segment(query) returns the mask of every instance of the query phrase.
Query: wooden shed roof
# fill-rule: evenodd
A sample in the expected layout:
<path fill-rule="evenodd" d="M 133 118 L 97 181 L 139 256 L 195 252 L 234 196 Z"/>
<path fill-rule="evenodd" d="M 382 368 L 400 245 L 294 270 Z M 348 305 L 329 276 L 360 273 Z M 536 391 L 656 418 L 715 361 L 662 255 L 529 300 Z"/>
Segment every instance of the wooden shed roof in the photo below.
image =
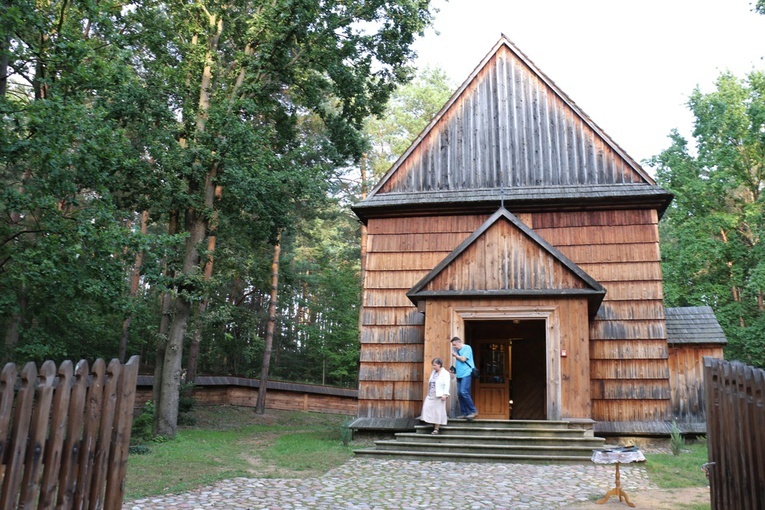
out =
<path fill-rule="evenodd" d="M 495 210 L 504 199 L 514 211 L 575 207 L 609 207 L 615 205 L 655 208 L 663 213 L 673 196 L 661 187 L 516 47 L 504 35 L 408 149 L 382 178 L 366 199 L 352 207 L 361 219 L 405 213 L 459 212 L 460 208 L 474 212 Z"/>
<path fill-rule="evenodd" d="M 668 344 L 727 344 L 727 340 L 723 331 L 717 320 L 711 307 L 706 306 L 693 307 L 665 308 Z"/>
<path fill-rule="evenodd" d="M 412 288 L 406 295 L 416 304 L 427 298 L 463 297 L 470 296 L 490 297 L 503 296 L 548 297 L 584 297 L 588 299 L 591 314 L 595 314 L 606 292 L 598 282 L 506 209 L 500 208 Z M 479 268 L 476 261 L 483 261 Z"/>

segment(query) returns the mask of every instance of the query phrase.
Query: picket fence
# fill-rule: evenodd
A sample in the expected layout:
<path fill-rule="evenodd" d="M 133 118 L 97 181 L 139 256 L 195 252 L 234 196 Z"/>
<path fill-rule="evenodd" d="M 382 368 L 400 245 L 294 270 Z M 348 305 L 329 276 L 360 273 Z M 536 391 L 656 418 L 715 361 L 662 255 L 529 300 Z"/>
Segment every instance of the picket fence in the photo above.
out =
<path fill-rule="evenodd" d="M 712 510 L 765 510 L 765 370 L 755 368 L 739 362 L 727 362 L 711 357 L 704 357 L 704 368 L 707 418 L 707 438 L 709 450 L 709 462 L 706 466 L 709 475 Z"/>
<path fill-rule="evenodd" d="M 0 509 L 37 509 L 118 510 L 122 505 L 139 361 L 139 356 L 133 356 L 124 366 L 116 358 L 107 365 L 103 359 L 96 360 L 90 368 L 86 360 L 79 361 L 74 369 L 72 361 L 65 361 L 56 369 L 55 363 L 47 361 L 38 369 L 34 362 L 27 363 L 19 373 L 15 364 L 7 363 L 0 376 Z"/>

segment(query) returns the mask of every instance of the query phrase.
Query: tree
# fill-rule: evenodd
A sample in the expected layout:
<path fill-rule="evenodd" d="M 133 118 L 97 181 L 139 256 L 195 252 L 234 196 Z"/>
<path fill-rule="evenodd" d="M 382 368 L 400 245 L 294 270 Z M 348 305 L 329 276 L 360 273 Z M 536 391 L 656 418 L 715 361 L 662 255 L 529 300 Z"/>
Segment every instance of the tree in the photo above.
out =
<path fill-rule="evenodd" d="M 0 320 L 5 332 L 5 358 L 21 357 L 38 361 L 68 357 L 106 356 L 116 352 L 121 322 L 130 314 L 131 300 L 127 288 L 127 268 L 136 261 L 137 247 L 147 245 L 135 228 L 137 203 L 149 187 L 156 185 L 140 146 L 131 143 L 131 134 L 140 132 L 130 118 L 117 112 L 139 98 L 140 85 L 130 67 L 130 55 L 123 51 L 122 3 L 108 0 L 96 6 L 67 2 L 36 3 L 23 1 L 2 3 L 0 9 L 0 211 L 0 286 L 5 290 L 0 300 Z"/>
<path fill-rule="evenodd" d="M 269 377 L 270 363 L 276 319 L 276 313 L 278 293 L 281 244 L 281 234 L 277 234 L 277 238 L 274 244 L 274 252 L 272 266 L 272 279 L 269 306 L 269 313 L 261 371 L 259 379 L 260 383 L 255 411 L 259 414 L 265 414 L 267 387 Z"/>
<path fill-rule="evenodd" d="M 690 97 L 689 106 L 695 117 L 694 137 L 696 154 L 676 131 L 671 134 L 672 146 L 653 159 L 659 182 L 676 196 L 661 224 L 663 266 L 665 278 L 665 300 L 669 306 L 708 305 L 713 307 L 729 340 L 725 356 L 761 367 L 765 366 L 765 305 L 762 298 L 765 285 L 765 251 L 763 244 L 765 204 L 762 191 L 765 187 L 765 73 L 754 71 L 743 80 L 726 73 L 718 78 L 715 91 L 706 94 L 697 89 Z"/>
<path fill-rule="evenodd" d="M 442 69 L 426 67 L 419 72 L 412 81 L 400 86 L 393 94 L 382 116 L 370 118 L 366 123 L 365 129 L 371 148 L 368 157 L 374 176 L 378 178 L 400 157 L 446 102 L 455 89 Z"/>
<path fill-rule="evenodd" d="M 144 348 L 149 340 L 156 340 L 155 384 L 159 434 L 174 435 L 183 353 L 190 338 L 194 348 L 210 337 L 210 350 L 200 349 L 202 360 L 214 360 L 221 368 L 246 371 L 262 345 L 268 300 L 267 256 L 279 232 L 294 240 L 290 228 L 324 210 L 340 172 L 360 157 L 364 149 L 363 122 L 370 114 L 379 114 L 394 87 L 410 78 L 411 41 L 430 21 L 428 0 L 344 2 L 340 1 L 283 0 L 214 4 L 161 1 L 35 4 L 25 1 L 0 4 L 0 164 L 3 186 L 0 195 L 0 285 L 7 290 L 0 299 L 0 323 L 6 335 L 6 354 L 34 359 L 103 356 Z M 302 298 L 278 303 L 282 312 L 297 303 L 302 307 L 329 282 L 311 278 L 297 278 Z M 355 266 L 339 261 L 345 279 Z M 347 383 L 347 369 L 328 370 L 339 375 Z"/>
<path fill-rule="evenodd" d="M 194 303 L 203 298 L 205 290 L 200 253 L 212 219 L 221 206 L 215 195 L 215 186 L 222 185 L 222 194 L 248 187 L 253 191 L 239 209 L 253 215 L 273 239 L 291 216 L 283 213 L 302 192 L 325 178 L 328 169 L 360 154 L 362 149 L 361 126 L 366 115 L 379 112 L 396 84 L 409 76 L 405 66 L 411 55 L 410 44 L 430 20 L 427 1 L 401 0 L 397 2 L 372 1 L 350 4 L 341 1 L 281 0 L 270 2 L 236 2 L 225 5 L 196 3 L 150 2 L 139 4 L 131 15 L 144 37 L 136 41 L 136 53 L 142 56 L 141 67 L 146 70 L 148 82 L 161 84 L 169 108 L 181 119 L 173 136 L 178 142 L 173 154 L 183 162 L 175 174 L 182 191 L 168 207 L 181 213 L 185 245 L 174 267 L 175 305 L 164 352 L 157 411 L 159 435 L 173 436 L 175 431 L 183 349 Z M 322 122 L 321 136 L 312 139 L 320 145 L 306 148 L 297 119 L 310 111 Z M 168 164 L 168 153 L 152 153 L 152 158 L 158 165 Z M 303 158 L 309 152 L 314 160 Z"/>

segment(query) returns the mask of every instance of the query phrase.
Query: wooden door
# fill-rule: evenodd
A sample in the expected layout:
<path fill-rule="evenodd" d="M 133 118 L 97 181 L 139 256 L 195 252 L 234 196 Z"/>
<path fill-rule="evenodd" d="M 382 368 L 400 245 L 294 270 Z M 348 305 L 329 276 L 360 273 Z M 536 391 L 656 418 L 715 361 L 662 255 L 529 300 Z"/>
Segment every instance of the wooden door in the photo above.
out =
<path fill-rule="evenodd" d="M 536 337 L 530 336 L 520 339 L 514 340 L 512 345 L 513 353 L 512 367 L 513 379 L 512 397 L 513 403 L 513 410 L 512 414 L 514 419 L 537 420 L 546 420 L 546 381 L 545 358 L 546 351 L 544 337 Z"/>
<path fill-rule="evenodd" d="M 510 384 L 511 380 L 510 367 L 510 348 L 508 340 L 478 340 L 473 347 L 475 360 L 480 372 L 480 379 L 473 379 L 473 396 L 474 402 L 479 412 L 479 419 L 510 419 Z"/>

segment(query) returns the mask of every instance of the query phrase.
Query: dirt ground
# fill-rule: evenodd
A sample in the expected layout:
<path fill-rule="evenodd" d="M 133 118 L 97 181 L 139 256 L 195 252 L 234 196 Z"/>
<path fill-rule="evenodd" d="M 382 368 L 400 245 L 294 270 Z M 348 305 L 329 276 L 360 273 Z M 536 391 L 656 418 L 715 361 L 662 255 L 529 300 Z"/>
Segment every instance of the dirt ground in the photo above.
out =
<path fill-rule="evenodd" d="M 694 487 L 696 488 L 670 489 L 658 489 L 634 493 L 626 492 L 629 499 L 637 508 L 647 510 L 677 510 L 707 508 L 711 508 L 709 488 Z M 602 505 L 594 502 L 586 502 L 570 506 L 570 510 L 593 510 L 626 509 L 630 508 L 624 502 L 620 502 L 617 497 L 612 497 Z"/>

